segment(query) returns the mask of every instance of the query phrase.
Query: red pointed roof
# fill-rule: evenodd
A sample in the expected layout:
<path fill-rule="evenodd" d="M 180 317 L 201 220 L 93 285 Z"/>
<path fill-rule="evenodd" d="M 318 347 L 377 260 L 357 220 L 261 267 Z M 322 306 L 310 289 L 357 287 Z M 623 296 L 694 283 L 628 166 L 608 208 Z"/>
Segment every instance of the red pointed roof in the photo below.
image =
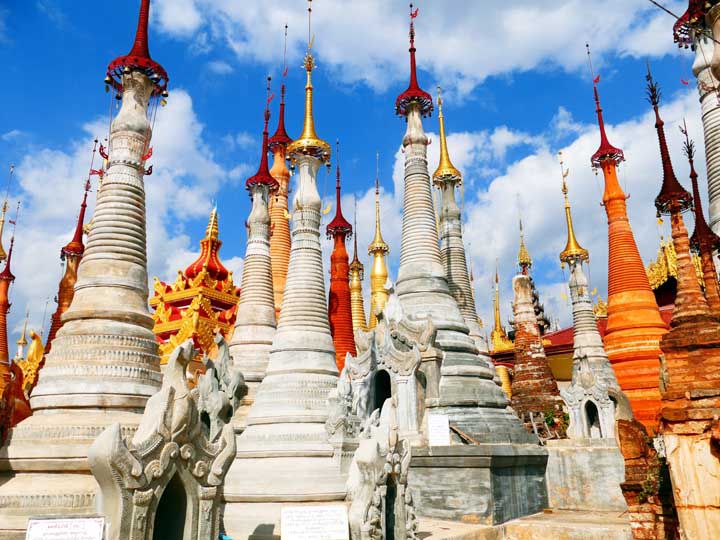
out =
<path fill-rule="evenodd" d="M 198 258 L 190 265 L 186 268 L 185 273 L 186 277 L 192 279 L 196 277 L 205 267 L 210 277 L 216 280 L 221 281 L 227 278 L 229 273 L 222 263 L 219 258 L 219 250 L 222 244 L 219 238 L 219 232 L 217 210 L 213 208 L 206 231 L 206 235 L 204 239 L 200 241 L 201 247 L 201 252 Z"/>
<path fill-rule="evenodd" d="M 135 39 L 132 48 L 128 54 L 117 58 L 110 63 L 107 70 L 106 83 L 112 85 L 117 91 L 122 92 L 122 74 L 125 69 L 137 70 L 146 74 L 153 82 L 155 88 L 153 93 L 157 95 L 166 93 L 168 76 L 164 68 L 150 57 L 148 41 L 148 29 L 150 0 L 141 0 L 139 16 Z"/>
<path fill-rule="evenodd" d="M 418 14 L 418 9 L 413 11 L 413 4 L 410 4 L 410 46 L 409 50 L 410 54 L 410 82 L 408 88 L 396 98 L 395 109 L 397 115 L 403 116 L 407 116 L 410 103 L 419 103 L 421 116 L 428 116 L 432 113 L 433 107 L 432 96 L 420 88 L 417 80 L 415 50 L 414 41 L 415 36 L 414 25 L 414 19 Z"/>
<path fill-rule="evenodd" d="M 262 144 L 262 153 L 259 168 L 255 175 L 247 179 L 245 188 L 250 189 L 254 186 L 262 184 L 269 186 L 270 190 L 275 190 L 278 186 L 278 182 L 272 176 L 269 171 L 268 164 L 268 127 L 270 116 L 269 103 L 272 98 L 268 95 L 266 106 L 264 114 L 264 126 Z M 268 93 L 269 95 L 269 84 L 270 78 L 268 78 Z"/>
<path fill-rule="evenodd" d="M 653 80 L 649 68 L 647 78 L 648 83 L 647 87 L 648 99 L 655 113 L 655 127 L 657 132 L 663 170 L 663 180 L 661 190 L 655 200 L 655 205 L 659 214 L 669 214 L 676 211 L 684 211 L 692 207 L 692 196 L 681 186 L 676 177 L 672 165 L 664 130 L 664 123 L 659 114 L 660 91 L 657 84 Z"/>
<path fill-rule="evenodd" d="M 10 281 L 11 282 L 15 280 L 15 276 L 12 273 L 10 269 L 11 259 L 13 251 L 14 243 L 14 234 L 11 238 L 10 246 L 7 257 L 5 267 L 1 273 L 0 271 L 0 280 Z"/>
<path fill-rule="evenodd" d="M 698 184 L 698 175 L 694 167 L 694 142 L 689 138 L 685 127 L 684 132 L 686 139 L 684 147 L 685 154 L 688 159 L 690 167 L 690 176 L 692 185 L 694 205 L 695 227 L 691 237 L 690 242 L 693 248 L 699 251 L 701 243 L 706 243 L 712 250 L 716 250 L 720 248 L 720 237 L 714 233 L 707 223 L 703 213 Z"/>
<path fill-rule="evenodd" d="M 284 82 L 281 87 L 281 98 L 279 112 L 278 126 L 273 136 L 269 139 L 268 144 L 270 150 L 274 151 L 277 146 L 286 146 L 294 140 L 287 134 L 285 126 L 285 92 L 286 88 Z"/>
<path fill-rule="evenodd" d="M 677 20 L 673 26 L 673 33 L 674 41 L 681 47 L 687 48 L 693 45 L 692 32 L 705 27 L 705 20 L 707 0 L 688 0 L 688 9 Z"/>
<path fill-rule="evenodd" d="M 336 213 L 332 221 L 327 226 L 327 233 L 328 237 L 332 237 L 338 235 L 350 236 L 352 233 L 352 226 L 344 217 L 342 213 L 341 202 L 341 186 L 340 177 L 339 154 L 339 141 L 337 154 L 338 158 L 336 165 Z"/>
<path fill-rule="evenodd" d="M 61 256 L 70 255 L 82 256 L 84 252 L 85 247 L 83 243 L 83 229 L 85 212 L 86 212 L 88 192 L 90 188 L 90 181 L 88 180 L 85 187 L 85 191 L 79 214 L 74 236 L 70 242 L 61 249 Z"/>
<path fill-rule="evenodd" d="M 624 160 L 624 154 L 622 150 L 613 146 L 609 141 L 605 129 L 604 121 L 597 85 L 599 75 L 595 80 L 593 86 L 596 105 L 596 110 L 600 132 L 601 139 L 599 148 L 591 158 L 592 167 L 600 167 L 602 162 L 606 160 L 611 160 L 618 164 Z"/>

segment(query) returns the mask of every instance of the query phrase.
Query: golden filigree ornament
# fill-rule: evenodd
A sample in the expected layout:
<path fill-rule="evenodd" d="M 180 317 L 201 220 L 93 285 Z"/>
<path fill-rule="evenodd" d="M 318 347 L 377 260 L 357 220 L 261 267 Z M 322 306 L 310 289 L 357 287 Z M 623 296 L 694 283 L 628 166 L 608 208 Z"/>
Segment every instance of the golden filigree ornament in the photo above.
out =
<path fill-rule="evenodd" d="M 671 278 L 677 279 L 678 275 L 677 270 L 677 255 L 672 241 L 661 239 L 659 250 L 655 261 L 650 262 L 646 269 L 646 273 L 652 289 L 656 290 L 664 284 Z M 704 282 L 701 259 L 696 254 L 692 252 L 692 260 L 693 264 L 699 284 L 704 288 Z"/>

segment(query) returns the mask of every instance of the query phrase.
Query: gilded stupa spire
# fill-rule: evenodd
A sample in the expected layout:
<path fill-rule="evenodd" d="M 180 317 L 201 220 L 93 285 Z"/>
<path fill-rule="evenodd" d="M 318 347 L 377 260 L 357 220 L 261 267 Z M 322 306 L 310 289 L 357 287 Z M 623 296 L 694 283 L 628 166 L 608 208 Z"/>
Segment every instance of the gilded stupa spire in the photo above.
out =
<path fill-rule="evenodd" d="M 513 350 L 513 342 L 509 339 L 503 326 L 501 318 L 499 280 L 499 272 L 498 263 L 496 259 L 496 270 L 494 278 L 493 318 L 494 320 L 493 329 L 491 332 L 491 341 L 494 354 L 495 353 Z M 509 388 L 505 391 L 510 394 Z"/>
<path fill-rule="evenodd" d="M 364 300 L 362 290 L 362 282 L 364 278 L 364 267 L 358 258 L 357 231 L 357 201 L 355 198 L 354 205 L 354 229 L 355 233 L 353 239 L 354 251 L 353 258 L 349 267 L 349 284 L 351 295 L 351 299 L 353 326 L 353 330 L 367 330 L 367 321 L 364 308 Z"/>
<path fill-rule="evenodd" d="M 528 251 L 525 244 L 524 233 L 522 218 L 520 218 L 519 221 L 520 241 L 520 245 L 517 259 L 523 275 L 527 275 L 529 269 L 532 265 L 532 260 Z"/>
<path fill-rule="evenodd" d="M 287 152 L 291 160 L 295 163 L 297 155 L 302 154 L 309 155 L 318 159 L 323 163 L 329 166 L 330 162 L 331 152 L 330 145 L 325 141 L 319 138 L 315 130 L 313 111 L 313 95 L 312 72 L 316 66 L 312 52 L 312 48 L 314 40 L 312 33 L 311 20 L 312 9 L 311 4 L 312 0 L 308 0 L 308 37 L 307 50 L 304 59 L 304 67 L 306 71 L 307 79 L 305 90 L 305 112 L 304 117 L 303 130 L 299 137 L 288 145 Z"/>
<path fill-rule="evenodd" d="M 567 239 L 565 248 L 560 254 L 560 260 L 563 265 L 566 263 L 570 264 L 579 261 L 589 261 L 589 253 L 585 248 L 581 247 L 575 235 L 568 195 L 567 178 L 569 174 L 569 169 L 565 170 L 562 156 L 562 152 L 558 152 L 562 181 L 562 191 L 564 198 L 564 203 L 567 231 Z"/>
<path fill-rule="evenodd" d="M 383 309 L 388 298 L 388 292 L 385 287 L 389 273 L 387 267 L 385 258 L 389 251 L 389 247 L 382 237 L 381 229 L 380 206 L 379 173 L 379 153 L 376 153 L 375 205 L 375 234 L 373 240 L 368 248 L 368 254 L 373 257 L 373 261 L 370 274 L 371 288 L 371 307 L 370 318 L 368 327 L 371 329 L 375 327 L 377 323 L 377 313 Z"/>
<path fill-rule="evenodd" d="M 440 137 L 440 158 L 438 167 L 433 175 L 433 180 L 437 186 L 439 180 L 450 178 L 454 179 L 459 183 L 462 179 L 462 174 L 452 163 L 448 151 L 444 116 L 442 108 L 443 102 L 441 94 L 441 87 L 438 85 L 438 97 L 437 101 L 438 105 L 438 114 Z"/>
<path fill-rule="evenodd" d="M 29 308 L 28 308 L 25 315 L 22 332 L 18 340 L 16 341 L 17 349 L 15 357 L 16 360 L 24 359 L 25 355 L 25 348 L 28 344 L 27 335 L 27 328 L 29 317 Z"/>

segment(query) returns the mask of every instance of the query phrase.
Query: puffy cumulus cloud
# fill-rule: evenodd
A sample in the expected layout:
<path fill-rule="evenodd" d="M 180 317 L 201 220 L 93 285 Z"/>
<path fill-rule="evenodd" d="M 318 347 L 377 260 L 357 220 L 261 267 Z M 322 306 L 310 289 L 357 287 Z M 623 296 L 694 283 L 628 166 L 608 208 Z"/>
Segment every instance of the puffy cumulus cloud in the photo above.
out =
<path fill-rule="evenodd" d="M 584 42 L 592 42 L 597 62 L 606 54 L 628 55 L 633 57 L 658 56 L 676 51 L 670 36 L 673 19 L 644 0 L 563 0 L 539 3 L 533 0 L 516 0 L 510 5 L 504 0 L 481 1 L 457 0 L 450 10 L 445 2 L 418 1 L 421 14 L 416 20 L 419 63 L 447 87 L 465 95 L 487 77 L 538 68 L 576 69 L 585 63 Z M 289 51 L 293 62 L 300 58 L 307 40 L 304 5 L 292 0 L 276 0 L 271 10 L 260 0 L 241 2 L 233 0 L 159 0 L 159 27 L 178 38 L 189 39 L 194 52 L 205 52 L 214 46 L 229 47 L 241 59 L 279 64 L 282 53 L 282 27 L 290 20 Z M 320 62 L 331 67 L 345 82 L 361 81 L 380 91 L 407 77 L 407 48 L 408 14 L 398 6 L 390 10 L 383 0 L 370 0 L 363 2 L 323 2 L 313 9 L 313 25 Z M 670 9 L 682 12 L 682 0 L 665 2 Z"/>
<path fill-rule="evenodd" d="M 215 74 L 220 75 L 227 75 L 233 73 L 234 69 L 231 65 L 224 61 L 220 60 L 214 60 L 209 62 L 208 63 L 208 69 Z"/>
<path fill-rule="evenodd" d="M 97 118 L 85 125 L 81 136 L 69 142 L 64 150 L 45 148 L 26 154 L 17 166 L 15 176 L 18 183 L 13 190 L 14 197 L 23 200 L 16 237 L 16 247 L 13 257 L 13 271 L 17 276 L 11 296 L 14 307 L 9 328 L 12 334 L 20 328 L 25 307 L 30 308 L 31 328 L 40 328 L 47 300 L 46 324 L 55 307 L 53 300 L 62 271 L 58 256 L 60 248 L 68 242 L 72 236 L 90 162 L 93 139 L 107 133 L 107 122 Z M 185 223 L 209 215 L 211 200 L 220 188 L 225 176 L 224 170 L 216 161 L 204 138 L 203 126 L 195 114 L 190 96 L 185 90 L 175 89 L 167 106 L 158 113 L 152 141 L 153 155 L 149 161 L 153 166 L 153 174 L 145 177 L 147 216 L 148 274 L 163 279 L 173 279 L 178 268 L 185 268 L 197 255 L 197 246 L 192 244 L 185 228 Z M 243 259 L 234 256 L 227 266 L 234 270 L 241 268 Z M 91 192 L 86 220 L 91 218 L 95 203 L 95 194 Z M 7 249 L 8 236 L 6 232 L 5 241 Z"/>

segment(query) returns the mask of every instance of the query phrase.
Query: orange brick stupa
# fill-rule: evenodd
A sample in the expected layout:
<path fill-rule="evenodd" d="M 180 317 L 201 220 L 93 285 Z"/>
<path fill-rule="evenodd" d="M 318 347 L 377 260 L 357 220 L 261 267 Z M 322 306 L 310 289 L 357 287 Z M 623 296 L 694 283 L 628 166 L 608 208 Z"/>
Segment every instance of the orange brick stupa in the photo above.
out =
<path fill-rule="evenodd" d="M 336 167 L 336 213 L 333 219 L 327 226 L 327 236 L 333 239 L 334 244 L 333 251 L 331 255 L 328 312 L 330 327 L 336 352 L 336 362 L 338 370 L 342 371 L 347 353 L 356 356 L 356 349 L 354 340 L 351 296 L 349 284 L 349 256 L 344 242 L 352 233 L 352 225 L 343 217 L 341 205 L 341 191 L 339 157 L 339 142 L 338 144 L 338 159 Z"/>
<path fill-rule="evenodd" d="M 291 242 L 288 206 L 288 198 L 290 175 L 286 162 L 286 149 L 293 139 L 287 134 L 284 121 L 285 111 L 285 83 L 281 87 L 281 99 L 279 109 L 278 126 L 273 136 L 269 139 L 268 144 L 270 150 L 273 154 L 273 164 L 270 170 L 270 175 L 278 182 L 278 188 L 270 195 L 269 208 L 271 224 L 270 251 L 276 320 L 279 320 L 281 306 L 286 282 L 290 256 Z"/>
<path fill-rule="evenodd" d="M 604 341 L 605 349 L 614 369 L 621 388 L 629 398 L 635 416 L 654 433 L 660 404 L 659 375 L 660 339 L 667 331 L 667 326 L 662 319 L 636 244 L 627 214 L 626 197 L 620 186 L 617 176 L 617 165 L 624 160 L 623 152 L 609 143 L 606 133 L 595 79 L 594 90 L 601 140 L 599 149 L 591 158 L 593 167 L 602 169 L 605 185 L 603 204 L 607 214 L 609 235 L 607 325 Z"/>

